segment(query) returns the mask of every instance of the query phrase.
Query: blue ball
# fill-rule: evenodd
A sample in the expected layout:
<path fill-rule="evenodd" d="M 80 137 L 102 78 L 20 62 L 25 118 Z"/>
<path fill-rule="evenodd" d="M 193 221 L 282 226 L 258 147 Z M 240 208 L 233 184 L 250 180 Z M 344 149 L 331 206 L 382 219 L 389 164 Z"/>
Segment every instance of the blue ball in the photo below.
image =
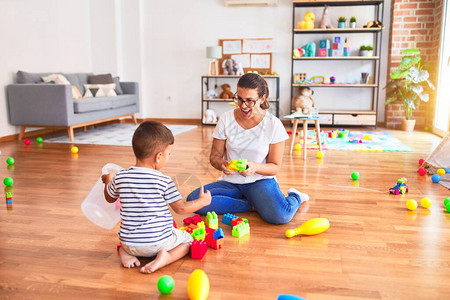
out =
<path fill-rule="evenodd" d="M 445 168 L 446 175 L 447 174 L 449 174 L 450 172 L 450 168 Z"/>
<path fill-rule="evenodd" d="M 433 174 L 431 178 L 432 182 L 437 183 L 439 183 L 441 179 L 441 177 L 437 174 Z"/>

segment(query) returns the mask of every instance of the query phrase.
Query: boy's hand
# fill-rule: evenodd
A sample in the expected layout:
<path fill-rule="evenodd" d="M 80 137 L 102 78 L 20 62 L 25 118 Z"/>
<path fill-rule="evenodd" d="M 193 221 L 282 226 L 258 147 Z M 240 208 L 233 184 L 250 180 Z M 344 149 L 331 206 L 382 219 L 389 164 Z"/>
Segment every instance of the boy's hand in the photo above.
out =
<path fill-rule="evenodd" d="M 224 160 L 221 166 L 221 170 L 222 170 L 224 174 L 228 175 L 232 175 L 233 173 L 234 172 L 227 168 L 227 167 L 229 163 L 230 162 L 228 162 Z"/>
<path fill-rule="evenodd" d="M 238 173 L 241 175 L 244 176 L 249 176 L 255 174 L 257 170 L 257 163 L 249 161 L 247 163 L 247 169 Z"/>
<path fill-rule="evenodd" d="M 209 205 L 211 202 L 211 198 L 212 200 L 211 194 L 209 190 L 206 190 L 206 192 L 204 192 L 204 188 L 202 185 L 200 188 L 199 198 L 198 198 L 201 202 L 205 206 Z"/>
<path fill-rule="evenodd" d="M 114 175 L 115 174 L 109 173 L 107 174 L 103 174 L 101 178 L 102 178 L 102 182 L 106 185 L 107 184 L 113 179 Z"/>

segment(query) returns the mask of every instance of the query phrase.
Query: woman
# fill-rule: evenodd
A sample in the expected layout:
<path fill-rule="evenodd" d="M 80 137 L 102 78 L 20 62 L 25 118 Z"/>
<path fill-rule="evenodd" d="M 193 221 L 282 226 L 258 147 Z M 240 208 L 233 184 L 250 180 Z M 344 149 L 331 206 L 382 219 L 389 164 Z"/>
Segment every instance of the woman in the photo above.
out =
<path fill-rule="evenodd" d="M 237 108 L 222 115 L 213 134 L 213 142 L 210 157 L 210 162 L 213 167 L 223 172 L 222 177 L 216 182 L 204 186 L 212 194 L 212 203 L 197 212 L 204 215 L 209 211 L 214 211 L 218 214 L 243 212 L 256 210 L 265 222 L 276 224 L 283 224 L 290 221 L 303 201 L 307 201 L 309 197 L 293 188 L 289 189 L 287 197 L 282 193 L 274 176 L 280 171 L 284 148 L 285 140 L 289 138 L 281 121 L 268 111 L 269 105 L 268 99 L 269 91 L 267 81 L 257 74 L 247 73 L 239 79 L 236 92 L 234 98 Z M 239 172 L 233 172 L 227 168 L 229 160 L 248 159 L 247 170 Z M 199 197 L 199 188 L 186 197 L 188 202 Z"/>

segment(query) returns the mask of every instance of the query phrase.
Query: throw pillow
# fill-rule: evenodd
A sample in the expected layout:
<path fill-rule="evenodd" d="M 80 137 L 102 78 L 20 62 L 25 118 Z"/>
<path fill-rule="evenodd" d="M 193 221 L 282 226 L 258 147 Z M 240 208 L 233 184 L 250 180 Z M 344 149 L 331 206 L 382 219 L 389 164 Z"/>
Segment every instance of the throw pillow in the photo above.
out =
<path fill-rule="evenodd" d="M 77 99 L 81 99 L 82 97 L 82 95 L 79 90 L 75 85 L 72 85 L 72 94 L 73 98 Z M 76 97 L 73 96 L 75 95 Z"/>
<path fill-rule="evenodd" d="M 117 96 L 116 92 L 115 91 L 115 84 L 113 83 L 111 84 L 88 84 L 84 85 L 85 91 L 84 98 L 95 97 L 106 97 Z"/>
<path fill-rule="evenodd" d="M 89 84 L 107 84 L 114 83 L 113 79 L 111 74 L 100 74 L 98 75 L 90 75 L 88 76 L 88 80 Z"/>
<path fill-rule="evenodd" d="M 113 80 L 116 85 L 115 92 L 116 90 L 117 95 L 121 95 L 124 94 L 120 84 L 120 77 L 116 76 L 117 77 L 113 77 Z"/>
<path fill-rule="evenodd" d="M 46 83 L 54 83 L 58 84 L 71 85 L 67 78 L 61 74 L 50 74 L 50 75 L 42 77 L 42 80 Z M 73 85 L 72 87 L 72 97 L 76 99 L 79 99 L 79 95 L 81 95 L 78 90 L 78 94 L 73 88 Z"/>

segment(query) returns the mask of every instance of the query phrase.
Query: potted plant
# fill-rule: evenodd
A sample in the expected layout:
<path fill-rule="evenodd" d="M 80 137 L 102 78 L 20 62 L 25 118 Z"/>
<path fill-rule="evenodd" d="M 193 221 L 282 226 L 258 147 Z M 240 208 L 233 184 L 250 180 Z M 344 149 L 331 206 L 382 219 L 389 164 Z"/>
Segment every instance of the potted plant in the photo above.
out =
<path fill-rule="evenodd" d="M 356 17 L 352 16 L 350 19 L 350 28 L 356 28 Z"/>
<path fill-rule="evenodd" d="M 371 57 L 373 56 L 373 46 L 367 45 L 366 48 L 367 52 L 366 56 Z"/>
<path fill-rule="evenodd" d="M 343 16 L 340 16 L 338 19 L 338 28 L 345 28 L 345 23 L 347 19 Z"/>
<path fill-rule="evenodd" d="M 429 99 L 429 94 L 426 92 L 424 87 L 429 87 L 434 90 L 434 85 L 429 80 L 429 73 L 424 68 L 421 61 L 420 51 L 414 48 L 402 50 L 399 54 L 403 55 L 399 66 L 390 74 L 390 79 L 385 87 L 387 90 L 385 105 L 395 101 L 402 102 L 405 113 L 406 119 L 402 121 L 402 129 L 406 131 L 411 131 L 414 129 L 415 121 L 412 117 L 412 112 L 419 107 L 420 101 L 427 102 Z"/>
<path fill-rule="evenodd" d="M 367 50 L 368 52 L 367 47 L 368 46 L 363 45 L 361 45 L 360 48 L 360 56 L 367 56 Z"/>

